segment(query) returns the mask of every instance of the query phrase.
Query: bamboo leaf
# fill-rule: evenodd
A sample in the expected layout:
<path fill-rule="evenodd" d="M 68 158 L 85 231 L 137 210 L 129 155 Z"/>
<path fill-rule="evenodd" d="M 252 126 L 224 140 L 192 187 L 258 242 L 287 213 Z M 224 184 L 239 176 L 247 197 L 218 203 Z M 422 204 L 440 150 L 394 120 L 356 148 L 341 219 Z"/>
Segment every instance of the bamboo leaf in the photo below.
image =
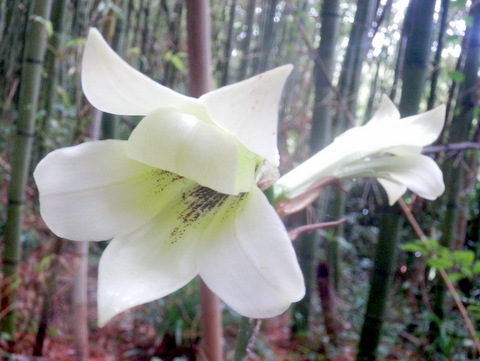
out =
<path fill-rule="evenodd" d="M 453 266 L 453 262 L 451 260 L 444 258 L 436 258 L 438 259 L 430 258 L 432 259 L 428 259 L 426 263 L 427 263 L 428 266 L 433 267 L 437 269 L 441 269 L 445 270 L 450 268 Z"/>
<path fill-rule="evenodd" d="M 458 71 L 451 71 L 447 73 L 447 77 L 453 81 L 457 83 L 461 83 L 465 81 L 465 77 L 464 74 Z"/>
<path fill-rule="evenodd" d="M 474 261 L 475 256 L 473 251 L 467 250 L 463 250 L 465 251 L 457 251 L 453 253 L 453 261 L 463 267 L 470 267 Z"/>

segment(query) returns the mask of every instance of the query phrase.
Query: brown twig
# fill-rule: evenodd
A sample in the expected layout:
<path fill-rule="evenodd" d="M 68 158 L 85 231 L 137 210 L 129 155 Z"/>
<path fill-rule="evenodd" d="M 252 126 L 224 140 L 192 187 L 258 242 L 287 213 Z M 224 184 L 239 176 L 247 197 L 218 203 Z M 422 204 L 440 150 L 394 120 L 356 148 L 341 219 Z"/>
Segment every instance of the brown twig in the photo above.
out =
<path fill-rule="evenodd" d="M 337 226 L 345 222 L 347 218 L 342 218 L 336 221 L 326 222 L 324 222 L 304 225 L 293 229 L 288 232 L 290 239 L 293 241 L 300 235 L 306 232 L 307 232 L 319 229 Z"/>
<path fill-rule="evenodd" d="M 465 323 L 467 330 L 475 345 L 478 354 L 480 354 L 480 342 L 477 336 L 475 329 L 466 309 L 461 300 L 459 295 L 454 286 L 448 277 L 448 275 L 444 269 L 438 269 L 437 271 L 452 297 L 454 301 L 456 306 L 460 313 Z M 401 198 L 398 202 L 404 214 L 417 235 L 421 240 L 426 240 L 427 238 L 425 234 L 419 225 L 411 211 L 409 207 L 405 203 Z"/>
<path fill-rule="evenodd" d="M 423 153 L 427 153 L 425 154 L 444 152 L 455 151 L 459 151 L 473 149 L 478 149 L 480 148 L 480 144 L 475 142 L 461 142 L 459 143 L 431 146 L 423 148 L 422 154 Z"/>

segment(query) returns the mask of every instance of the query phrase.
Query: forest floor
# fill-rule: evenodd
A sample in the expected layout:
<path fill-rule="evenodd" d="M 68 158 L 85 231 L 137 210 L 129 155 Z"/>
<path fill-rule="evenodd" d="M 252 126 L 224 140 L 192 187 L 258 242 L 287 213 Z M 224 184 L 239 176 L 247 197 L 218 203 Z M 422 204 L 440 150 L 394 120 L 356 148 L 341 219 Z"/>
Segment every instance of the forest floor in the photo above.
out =
<path fill-rule="evenodd" d="M 70 242 L 65 244 L 54 273 L 56 279 L 55 290 L 52 295 L 53 307 L 42 349 L 42 356 L 31 356 L 35 347 L 41 307 L 47 292 L 47 280 L 51 275 L 47 266 L 42 266 L 42 262 L 48 253 L 49 245 L 28 250 L 23 254 L 28 256 L 28 260 L 21 263 L 22 284 L 19 288 L 18 305 L 18 326 L 16 352 L 7 352 L 8 343 L 0 338 L 0 354 L 5 361 L 74 361 L 78 359 L 74 337 L 71 299 L 74 257 L 73 248 Z M 141 361 L 192 361 L 197 359 L 199 344 L 198 331 L 184 333 L 181 344 L 176 343 L 175 335 L 167 333 L 160 334 L 152 322 L 145 322 L 148 311 L 143 305 L 118 315 L 103 328 L 96 327 L 96 271 L 95 262 L 90 262 L 88 292 L 89 361 L 98 361 L 134 360 Z M 278 317 L 263 321 L 259 335 L 254 340 L 254 345 L 248 359 L 252 361 L 269 360 L 289 361 L 326 360 L 325 350 L 312 350 L 312 342 L 292 340 L 289 324 L 290 317 L 288 312 Z M 226 358 L 231 359 L 235 344 L 237 329 L 236 324 L 228 324 L 224 331 L 227 353 Z M 347 347 L 331 361 L 354 361 L 353 352 Z M 144 317 L 137 317 L 143 313 Z"/>

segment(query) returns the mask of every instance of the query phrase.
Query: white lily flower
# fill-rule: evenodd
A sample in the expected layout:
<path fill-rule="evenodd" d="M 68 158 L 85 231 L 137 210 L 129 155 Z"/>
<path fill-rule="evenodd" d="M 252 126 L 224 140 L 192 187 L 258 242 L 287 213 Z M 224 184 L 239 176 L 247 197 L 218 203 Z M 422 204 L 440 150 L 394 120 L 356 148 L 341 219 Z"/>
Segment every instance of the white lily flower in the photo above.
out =
<path fill-rule="evenodd" d="M 405 192 L 408 188 L 423 198 L 431 200 L 436 198 L 444 192 L 444 186 L 442 173 L 437 164 L 429 157 L 421 154 L 422 148 L 434 142 L 438 137 L 443 127 L 445 119 L 445 106 L 441 106 L 421 114 L 400 119 L 400 114 L 395 106 L 387 96 L 383 96 L 380 107 L 369 122 L 363 126 L 351 128 L 339 136 L 329 145 L 309 159 L 279 179 L 275 185 L 275 192 L 280 197 L 291 199 L 302 195 L 322 179 L 331 178 L 355 178 L 363 177 L 376 178 L 386 191 L 390 205 L 394 204 Z"/>
<path fill-rule="evenodd" d="M 283 85 L 293 67 L 286 65 L 242 82 L 213 91 L 197 99 L 181 95 L 157 83 L 130 67 L 107 44 L 96 29 L 91 29 L 87 40 L 82 67 L 82 83 L 86 96 L 93 105 L 103 111 L 122 115 L 146 115 L 126 141 L 114 140 L 98 141 L 53 151 L 38 164 L 34 174 L 39 189 L 41 214 L 47 225 L 60 237 L 79 241 L 112 239 L 101 257 L 99 268 L 98 308 L 100 326 L 125 309 L 163 297 L 180 288 L 199 275 L 213 292 L 237 312 L 247 317 L 262 318 L 275 316 L 286 310 L 290 304 L 302 298 L 305 292 L 303 278 L 290 240 L 282 222 L 256 183 L 265 164 L 278 166 L 278 153 L 276 142 L 277 113 Z"/>

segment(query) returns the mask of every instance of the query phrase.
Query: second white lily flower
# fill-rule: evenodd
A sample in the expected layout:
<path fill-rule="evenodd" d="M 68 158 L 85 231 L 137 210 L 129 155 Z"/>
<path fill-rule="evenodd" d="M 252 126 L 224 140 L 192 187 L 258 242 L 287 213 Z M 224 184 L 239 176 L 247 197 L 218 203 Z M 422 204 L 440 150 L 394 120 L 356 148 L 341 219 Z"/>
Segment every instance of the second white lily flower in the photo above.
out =
<path fill-rule="evenodd" d="M 369 122 L 363 126 L 355 127 L 348 130 L 339 136 L 329 145 L 312 157 L 279 179 L 275 185 L 275 192 L 279 198 L 292 199 L 304 193 L 318 181 L 326 177 L 343 178 L 358 178 L 363 177 L 376 178 L 385 189 L 391 206 L 406 192 L 407 188 L 422 197 L 431 200 L 436 198 L 444 192 L 444 186 L 442 172 L 433 159 L 421 153 L 423 147 L 432 143 L 437 139 L 444 125 L 445 117 L 445 106 L 440 106 L 430 111 L 421 114 L 400 119 L 400 114 L 395 106 L 387 97 L 383 95 L 380 107 Z"/>

